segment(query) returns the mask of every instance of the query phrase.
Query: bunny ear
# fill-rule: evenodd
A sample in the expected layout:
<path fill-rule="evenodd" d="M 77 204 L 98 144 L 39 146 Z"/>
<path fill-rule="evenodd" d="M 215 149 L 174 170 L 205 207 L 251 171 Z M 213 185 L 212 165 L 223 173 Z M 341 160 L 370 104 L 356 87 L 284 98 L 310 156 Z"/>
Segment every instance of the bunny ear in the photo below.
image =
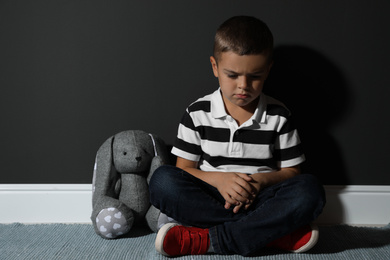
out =
<path fill-rule="evenodd" d="M 151 137 L 153 145 L 154 146 L 155 156 L 159 156 L 165 164 L 168 164 L 170 161 L 169 153 L 167 147 L 165 143 L 161 138 L 156 135 L 149 134 L 150 138 Z"/>
<path fill-rule="evenodd" d="M 114 138 L 113 136 L 105 141 L 101 146 L 98 151 L 96 157 L 96 162 L 95 160 L 96 165 L 94 170 L 95 174 L 94 178 L 94 191 L 92 201 L 93 199 L 93 205 L 95 205 L 101 196 L 108 195 L 105 193 L 110 193 L 110 197 L 114 195 L 115 177 L 114 179 L 111 174 L 114 174 L 112 159 L 113 154 L 112 153 L 112 145 Z"/>
<path fill-rule="evenodd" d="M 153 135 L 149 133 L 150 138 L 151 136 L 152 141 L 155 154 L 155 156 L 158 156 L 158 154 L 155 141 Z"/>

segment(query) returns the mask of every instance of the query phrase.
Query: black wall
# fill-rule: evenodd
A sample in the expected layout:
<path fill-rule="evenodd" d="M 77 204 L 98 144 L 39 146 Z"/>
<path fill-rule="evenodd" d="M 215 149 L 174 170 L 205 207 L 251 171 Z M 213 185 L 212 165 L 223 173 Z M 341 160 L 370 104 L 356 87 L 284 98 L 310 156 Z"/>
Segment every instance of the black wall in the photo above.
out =
<path fill-rule="evenodd" d="M 388 135 L 390 131 L 389 117 L 390 77 L 390 1 L 385 1 L 211 1 L 109 1 L 95 0 L 84 1 L 22 0 L 8 1 L 0 0 L 0 141 L 0 183 L 91 183 L 94 158 L 97 150 L 108 137 L 123 130 L 140 129 L 160 135 L 169 145 L 173 142 L 179 120 L 188 104 L 197 98 L 217 89 L 217 81 L 212 75 L 209 57 L 212 53 L 213 35 L 219 24 L 233 15 L 253 15 L 266 21 L 275 36 L 275 63 L 265 91 L 286 103 L 295 116 L 308 159 L 305 170 L 319 176 L 324 184 L 345 185 L 390 185 L 390 175 L 386 165 L 390 158 Z"/>

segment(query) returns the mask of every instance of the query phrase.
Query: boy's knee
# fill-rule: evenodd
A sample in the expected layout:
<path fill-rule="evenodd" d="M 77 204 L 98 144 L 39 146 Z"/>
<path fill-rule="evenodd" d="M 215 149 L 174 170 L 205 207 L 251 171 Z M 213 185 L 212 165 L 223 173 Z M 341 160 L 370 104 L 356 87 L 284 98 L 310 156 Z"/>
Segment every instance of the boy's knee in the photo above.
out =
<path fill-rule="evenodd" d="M 300 194 L 297 194 L 296 198 L 301 200 L 301 205 L 310 209 L 318 210 L 322 210 L 326 202 L 325 192 L 323 187 L 315 176 L 308 174 L 303 174 L 299 176 L 299 187 L 297 187 L 297 192 Z"/>
<path fill-rule="evenodd" d="M 324 190 L 322 186 L 319 182 L 316 176 L 309 174 L 302 174 L 298 176 L 300 179 L 301 184 L 301 188 L 306 190 L 308 192 L 316 194 L 320 196 L 322 196 Z"/>
<path fill-rule="evenodd" d="M 170 177 L 172 169 L 172 166 L 168 165 L 165 165 L 161 166 L 155 170 L 149 184 L 149 188 L 151 192 L 157 192 L 160 190 L 165 188 L 170 182 Z"/>
<path fill-rule="evenodd" d="M 176 173 L 176 167 L 168 165 L 163 165 L 156 169 L 151 179 L 149 184 L 150 198 L 152 205 L 157 206 L 159 200 L 162 200 L 171 193 L 174 189 L 175 182 L 174 177 L 174 175 L 178 173 Z"/>

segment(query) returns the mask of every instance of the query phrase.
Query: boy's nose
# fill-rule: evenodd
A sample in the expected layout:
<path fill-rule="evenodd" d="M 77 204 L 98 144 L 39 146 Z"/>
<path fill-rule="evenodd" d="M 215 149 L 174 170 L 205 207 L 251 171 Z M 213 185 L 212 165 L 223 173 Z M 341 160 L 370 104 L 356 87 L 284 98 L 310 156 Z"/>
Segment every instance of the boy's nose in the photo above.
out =
<path fill-rule="evenodd" d="M 239 81 L 238 86 L 238 87 L 242 89 L 243 89 L 247 88 L 249 83 L 248 82 L 248 78 L 244 76 L 243 75 Z"/>

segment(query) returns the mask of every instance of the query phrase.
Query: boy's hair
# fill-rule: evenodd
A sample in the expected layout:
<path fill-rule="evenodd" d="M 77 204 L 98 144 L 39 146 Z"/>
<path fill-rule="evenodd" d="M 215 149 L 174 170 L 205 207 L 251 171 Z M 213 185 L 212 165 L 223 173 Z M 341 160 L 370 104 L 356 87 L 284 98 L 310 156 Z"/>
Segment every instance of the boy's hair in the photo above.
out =
<path fill-rule="evenodd" d="M 262 54 L 267 55 L 270 63 L 272 59 L 273 45 L 273 37 L 272 33 L 266 24 L 262 21 L 254 17 L 244 16 L 235 16 L 225 21 L 217 30 L 214 42 L 214 58 L 218 61 L 222 53 L 225 52 L 231 51 L 239 55 L 245 55 Z"/>

